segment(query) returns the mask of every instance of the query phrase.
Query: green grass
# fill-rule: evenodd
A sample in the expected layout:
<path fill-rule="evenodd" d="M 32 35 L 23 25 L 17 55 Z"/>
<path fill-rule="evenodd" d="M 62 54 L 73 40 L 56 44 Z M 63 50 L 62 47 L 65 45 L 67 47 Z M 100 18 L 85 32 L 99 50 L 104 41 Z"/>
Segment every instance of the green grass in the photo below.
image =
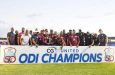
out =
<path fill-rule="evenodd" d="M 27 64 L 23 65 L 10 65 L 12 64 L 8 65 L 0 65 L 0 75 L 115 75 L 115 63 L 106 63 L 90 64 L 85 64 L 77 63 L 75 64 L 33 64 L 25 65 Z"/>

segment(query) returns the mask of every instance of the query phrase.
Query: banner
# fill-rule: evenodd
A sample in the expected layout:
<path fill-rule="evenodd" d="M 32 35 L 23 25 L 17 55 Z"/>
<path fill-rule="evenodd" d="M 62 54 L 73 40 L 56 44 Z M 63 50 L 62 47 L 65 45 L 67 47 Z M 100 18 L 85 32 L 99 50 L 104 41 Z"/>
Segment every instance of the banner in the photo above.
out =
<path fill-rule="evenodd" d="M 115 62 L 115 58 L 114 60 L 115 54 L 115 47 L 113 46 L 93 46 L 90 48 L 87 46 L 82 46 L 78 47 L 74 46 L 63 46 L 65 47 L 57 46 L 37 46 L 39 47 L 33 46 L 8 46 L 2 45 L 0 49 L 0 64 L 35 64 L 44 63 L 42 64 L 47 63 L 94 63 L 111 62 Z"/>

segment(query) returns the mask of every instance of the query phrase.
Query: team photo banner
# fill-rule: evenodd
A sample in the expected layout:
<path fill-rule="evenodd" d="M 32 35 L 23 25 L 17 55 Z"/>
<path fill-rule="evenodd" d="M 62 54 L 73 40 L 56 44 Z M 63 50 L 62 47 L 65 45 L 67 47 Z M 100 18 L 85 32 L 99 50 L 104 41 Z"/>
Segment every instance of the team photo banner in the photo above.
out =
<path fill-rule="evenodd" d="M 111 62 L 115 62 L 115 58 L 114 60 L 115 54 L 115 47 L 111 46 L 93 46 L 89 48 L 88 46 L 78 46 L 80 47 L 72 46 L 63 46 L 65 47 L 57 46 L 37 46 L 39 47 L 33 46 L 15 46 L 4 45 L 0 46 L 0 64 L 36 64 L 43 63 L 41 64 L 50 63 L 96 63 Z"/>

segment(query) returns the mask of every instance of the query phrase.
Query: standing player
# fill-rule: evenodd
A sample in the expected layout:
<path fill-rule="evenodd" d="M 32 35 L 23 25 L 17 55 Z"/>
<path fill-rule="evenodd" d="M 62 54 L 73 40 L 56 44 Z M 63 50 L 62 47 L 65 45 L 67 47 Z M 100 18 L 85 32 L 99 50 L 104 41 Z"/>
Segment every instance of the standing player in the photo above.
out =
<path fill-rule="evenodd" d="M 65 28 L 62 32 L 62 35 L 64 39 L 66 45 L 67 47 L 67 40 L 68 36 L 65 30 Z"/>
<path fill-rule="evenodd" d="M 85 46 L 85 38 L 84 34 L 80 28 L 79 31 L 76 35 L 78 35 L 80 39 L 80 44 L 78 45 L 82 46 Z"/>
<path fill-rule="evenodd" d="M 53 40 L 55 37 L 54 31 L 51 29 L 49 34 L 48 41 L 49 45 L 53 45 Z"/>
<path fill-rule="evenodd" d="M 17 29 L 15 32 L 15 45 L 19 45 L 19 35 Z"/>
<path fill-rule="evenodd" d="M 38 31 L 36 29 L 33 33 L 32 37 L 31 38 L 32 45 L 35 45 L 37 48 L 39 44 L 39 39 L 40 39 L 38 35 Z"/>
<path fill-rule="evenodd" d="M 97 34 L 95 34 L 97 33 L 93 34 L 94 44 L 94 46 L 98 46 L 99 44 L 99 39 Z"/>
<path fill-rule="evenodd" d="M 60 33 L 57 37 L 58 45 L 64 47 L 62 46 L 66 46 L 65 39 L 64 41 L 63 33 L 61 31 Z"/>
<path fill-rule="evenodd" d="M 94 40 L 92 35 L 88 32 L 87 32 L 85 36 L 85 45 L 90 47 L 94 44 Z"/>
<path fill-rule="evenodd" d="M 31 31 L 30 29 L 29 33 L 32 37 L 33 34 L 32 29 Z"/>
<path fill-rule="evenodd" d="M 11 45 L 15 45 L 15 39 L 14 28 L 12 27 L 11 29 L 11 33 L 10 31 L 7 35 L 8 44 Z"/>
<path fill-rule="evenodd" d="M 19 45 L 21 45 L 21 36 L 24 35 L 25 31 L 25 28 L 23 27 L 21 32 L 19 34 Z"/>
<path fill-rule="evenodd" d="M 69 46 L 77 46 L 78 47 L 80 42 L 79 35 L 78 37 L 75 33 L 74 34 L 72 30 L 69 30 L 68 40 Z"/>
<path fill-rule="evenodd" d="M 43 45 L 47 45 L 47 41 L 44 35 L 44 32 L 46 31 L 42 30 L 41 31 L 40 35 L 39 33 L 40 41 L 39 40 L 40 43 L 38 44 Z"/>
<path fill-rule="evenodd" d="M 48 29 L 45 29 L 44 32 L 45 42 L 46 40 L 47 45 L 49 45 L 49 38 Z"/>
<path fill-rule="evenodd" d="M 29 34 L 28 30 L 26 30 L 25 34 L 21 36 L 21 45 L 29 45 L 29 39 L 31 42 L 31 36 Z M 32 44 L 31 43 L 31 45 L 32 45 Z"/>
<path fill-rule="evenodd" d="M 99 42 L 99 46 L 106 46 L 108 42 L 108 38 L 107 38 L 106 34 L 103 33 L 102 29 L 99 29 L 99 36 L 98 34 Z"/>
<path fill-rule="evenodd" d="M 66 45 L 62 32 L 59 33 L 61 34 L 57 34 L 56 32 L 56 36 L 54 33 L 55 37 L 54 35 L 52 42 L 53 42 L 53 45 L 57 46 L 61 46 L 60 49 L 62 49 L 64 45 L 65 47 Z"/>

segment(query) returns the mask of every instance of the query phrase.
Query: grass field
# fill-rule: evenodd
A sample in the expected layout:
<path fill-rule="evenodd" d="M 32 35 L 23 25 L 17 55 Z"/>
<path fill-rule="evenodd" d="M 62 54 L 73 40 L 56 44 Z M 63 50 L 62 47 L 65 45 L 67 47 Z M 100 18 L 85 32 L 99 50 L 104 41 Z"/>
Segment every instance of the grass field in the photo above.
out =
<path fill-rule="evenodd" d="M 80 64 L 39 64 L 23 65 L 0 65 L 0 75 L 115 75 L 115 63 L 106 63 L 90 64 L 82 64 L 78 63 Z"/>

